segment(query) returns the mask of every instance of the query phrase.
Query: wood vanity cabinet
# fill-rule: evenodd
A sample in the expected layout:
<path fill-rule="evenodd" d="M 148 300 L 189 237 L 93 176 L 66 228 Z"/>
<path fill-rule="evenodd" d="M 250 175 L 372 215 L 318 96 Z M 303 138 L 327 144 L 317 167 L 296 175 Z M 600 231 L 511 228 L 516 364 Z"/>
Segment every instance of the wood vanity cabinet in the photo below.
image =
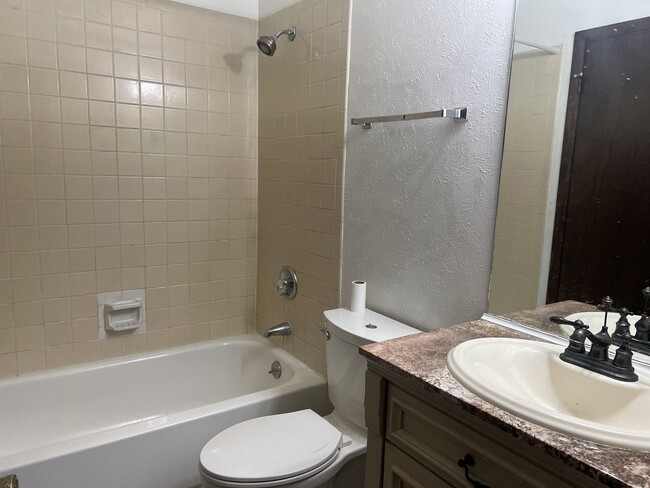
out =
<path fill-rule="evenodd" d="M 366 419 L 368 430 L 368 448 L 366 462 L 366 488 L 432 488 L 445 487 L 534 488 L 579 488 L 602 487 L 603 485 L 528 444 L 506 433 L 429 392 L 412 386 L 390 371 L 370 362 L 366 377 Z M 474 464 L 468 467 L 468 477 L 483 484 L 474 486 L 465 477 L 465 471 L 457 462 L 471 455 Z"/>

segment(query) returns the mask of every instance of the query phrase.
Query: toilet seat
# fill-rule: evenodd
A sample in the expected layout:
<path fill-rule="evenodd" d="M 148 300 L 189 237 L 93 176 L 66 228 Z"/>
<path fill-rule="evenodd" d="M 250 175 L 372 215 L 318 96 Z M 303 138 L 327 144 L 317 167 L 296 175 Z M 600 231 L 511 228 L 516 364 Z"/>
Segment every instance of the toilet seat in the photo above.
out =
<path fill-rule="evenodd" d="M 296 412 L 257 418 L 243 422 L 227 429 L 211 439 L 202 450 L 200 456 L 200 467 L 203 475 L 223 486 L 242 487 L 270 487 L 283 485 L 305 479 L 317 474 L 332 464 L 338 456 L 342 443 L 343 436 L 340 431 L 310 409 Z"/>

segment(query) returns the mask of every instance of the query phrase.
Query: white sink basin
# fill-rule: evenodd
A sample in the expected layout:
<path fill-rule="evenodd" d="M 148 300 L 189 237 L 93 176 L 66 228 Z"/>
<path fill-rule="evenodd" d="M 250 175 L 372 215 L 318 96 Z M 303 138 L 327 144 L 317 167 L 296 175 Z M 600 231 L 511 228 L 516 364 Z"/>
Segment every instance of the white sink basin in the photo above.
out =
<path fill-rule="evenodd" d="M 486 338 L 467 341 L 453 348 L 447 356 L 447 367 L 456 380 L 476 395 L 508 412 L 542 426 L 574 436 L 604 444 L 639 450 L 650 451 L 650 425 L 646 414 L 650 409 L 650 377 L 645 372 L 637 370 L 639 381 L 632 383 L 618 381 L 564 362 L 558 357 L 564 348 L 558 345 L 518 339 Z"/>
<path fill-rule="evenodd" d="M 598 311 L 591 312 L 581 312 L 572 314 L 564 318 L 572 321 L 581 320 L 584 324 L 589 326 L 589 330 L 595 333 L 600 331 L 604 322 L 604 312 Z M 614 333 L 616 326 L 616 322 L 620 319 L 620 314 L 609 312 L 607 319 L 607 324 L 610 334 Z M 634 324 L 642 317 L 637 315 L 630 315 L 626 318 L 631 325 L 629 334 L 634 335 L 636 331 Z M 576 329 L 570 325 L 562 324 L 558 326 L 569 335 Z"/>

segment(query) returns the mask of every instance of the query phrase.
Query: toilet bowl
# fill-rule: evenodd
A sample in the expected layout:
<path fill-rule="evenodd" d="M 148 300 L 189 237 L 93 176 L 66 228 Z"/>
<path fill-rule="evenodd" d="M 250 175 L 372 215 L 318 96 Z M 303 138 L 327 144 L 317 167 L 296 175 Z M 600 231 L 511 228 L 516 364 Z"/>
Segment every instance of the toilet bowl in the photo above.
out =
<path fill-rule="evenodd" d="M 200 455 L 199 469 L 203 488 L 265 488 L 276 487 L 299 488 L 352 487 L 363 486 L 363 465 L 361 457 L 366 452 L 366 435 L 364 409 L 365 379 L 366 362 L 358 353 L 358 348 L 364 345 L 416 333 L 420 331 L 368 310 L 360 314 L 344 309 L 325 311 L 326 354 L 329 396 L 336 410 L 331 414 L 323 418 L 311 410 L 306 410 L 251 419 L 233 426 L 216 435 L 205 445 Z"/>
<path fill-rule="evenodd" d="M 333 478 L 349 460 L 365 453 L 366 445 L 366 432 L 334 414 L 322 418 L 310 409 L 296 412 L 257 418 L 238 424 L 223 432 L 208 442 L 201 453 L 200 469 L 204 487 L 217 488 L 260 488 L 265 487 L 318 488 L 327 486 L 327 482 Z"/>

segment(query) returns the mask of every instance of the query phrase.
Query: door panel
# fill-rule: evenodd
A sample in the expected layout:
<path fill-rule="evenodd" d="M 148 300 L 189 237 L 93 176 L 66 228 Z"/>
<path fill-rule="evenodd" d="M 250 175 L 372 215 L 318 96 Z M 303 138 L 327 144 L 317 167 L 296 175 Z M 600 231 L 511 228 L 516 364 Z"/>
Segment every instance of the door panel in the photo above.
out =
<path fill-rule="evenodd" d="M 548 296 L 548 302 L 570 299 L 597 304 L 603 296 L 612 295 L 616 304 L 638 311 L 642 306 L 641 289 L 650 283 L 648 220 L 650 216 L 650 196 L 648 190 L 650 179 L 650 49 L 650 18 L 633 21 L 577 33 L 574 52 L 573 74 L 583 73 L 573 79 L 570 89 L 557 208 Z"/>

